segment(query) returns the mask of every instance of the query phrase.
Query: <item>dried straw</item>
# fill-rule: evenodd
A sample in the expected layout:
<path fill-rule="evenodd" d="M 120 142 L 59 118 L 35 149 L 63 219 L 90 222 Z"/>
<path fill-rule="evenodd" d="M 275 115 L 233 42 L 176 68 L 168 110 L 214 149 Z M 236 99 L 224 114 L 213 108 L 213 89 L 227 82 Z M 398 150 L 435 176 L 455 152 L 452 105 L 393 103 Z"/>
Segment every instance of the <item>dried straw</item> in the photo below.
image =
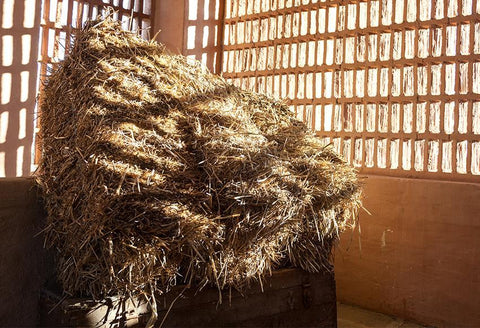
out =
<path fill-rule="evenodd" d="M 44 91 L 41 117 L 43 152 L 38 179 L 43 190 L 48 217 L 46 243 L 58 251 L 58 274 L 65 290 L 73 294 L 100 297 L 113 294 L 132 295 L 168 290 L 169 286 L 181 283 L 214 284 L 220 289 L 226 286 L 241 288 L 252 279 L 258 279 L 279 266 L 289 263 L 309 271 L 319 271 L 328 266 L 332 245 L 341 230 L 354 222 L 354 213 L 360 204 L 360 191 L 356 172 L 312 134 L 304 124 L 295 119 L 285 104 L 262 95 L 241 90 L 212 74 L 198 63 L 169 53 L 160 44 L 145 41 L 130 32 L 122 31 L 119 24 L 108 18 L 87 23 L 76 35 L 74 46 L 62 64 L 50 77 Z"/>

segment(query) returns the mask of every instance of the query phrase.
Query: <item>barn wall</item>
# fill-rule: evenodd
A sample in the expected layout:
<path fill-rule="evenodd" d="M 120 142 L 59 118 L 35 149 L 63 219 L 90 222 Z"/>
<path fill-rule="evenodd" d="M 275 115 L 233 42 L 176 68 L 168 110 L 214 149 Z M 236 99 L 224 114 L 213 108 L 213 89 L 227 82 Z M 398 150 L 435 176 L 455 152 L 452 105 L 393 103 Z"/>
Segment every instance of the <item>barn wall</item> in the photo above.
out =
<path fill-rule="evenodd" d="M 218 0 L 163 0 L 156 4 L 154 19 L 153 34 L 159 32 L 156 36 L 156 40 L 164 44 L 171 52 L 186 55 L 187 58 L 201 61 L 209 70 L 215 73 L 221 73 L 223 25 L 224 1 Z"/>
<path fill-rule="evenodd" d="M 37 321 L 38 303 L 40 289 L 44 283 L 48 272 L 52 270 L 48 262 L 43 246 L 43 236 L 34 236 L 40 231 L 42 224 L 43 212 L 38 200 L 37 192 L 33 185 L 32 179 L 22 178 L 0 179 L 0 231 L 1 235 L 0 242 L 0 327 L 27 326 L 35 326 Z"/>
<path fill-rule="evenodd" d="M 354 233 L 345 233 L 336 251 L 335 266 L 338 300 L 354 304 L 377 311 L 415 320 L 435 326 L 480 326 L 480 313 L 477 308 L 480 303 L 480 185 L 474 184 L 370 176 L 365 180 L 364 205 L 372 215 L 362 211 L 360 218 L 361 235 L 356 228 Z"/>
<path fill-rule="evenodd" d="M 360 213 L 361 236 L 357 231 L 344 234 L 337 250 L 335 268 L 339 300 L 382 312 L 441 326 L 480 326 L 480 315 L 476 307 L 480 302 L 480 275 L 479 271 L 480 235 L 480 184 L 442 182 L 431 180 L 394 178 L 371 176 L 366 180 L 364 205 L 372 214 Z M 0 292 L 0 326 L 35 325 L 38 291 L 49 269 L 43 249 L 42 238 L 34 236 L 40 228 L 42 213 L 30 179 L 0 179 Z M 0 142 L 0 176 L 29 175 L 30 147 L 33 138 L 33 115 L 34 92 L 29 91 L 28 99 L 22 102 L 19 95 L 12 93 L 2 105 L 0 113 L 8 113 L 8 128 L 4 143 Z M 164 0 L 156 7 L 154 32 L 162 30 L 157 38 L 173 51 L 182 52 L 186 41 L 184 33 L 186 1 Z M 28 84 L 31 91 L 36 69 L 35 57 L 31 56 L 26 64 L 21 64 L 21 57 L 14 53 L 12 65 L 2 62 L 2 74 L 12 73 L 12 90 L 19 90 L 20 72 L 31 71 Z M 14 35 L 13 43 L 18 46 L 22 34 L 37 35 L 39 29 L 16 25 L 23 23 L 24 8 L 19 5 L 14 10 L 13 27 L 1 28 L 2 36 Z M 19 139 L 20 110 L 26 107 L 26 130 L 32 133 Z M 17 165 L 18 147 L 23 147 L 22 165 Z M 31 53 L 37 53 L 36 39 L 32 37 Z M 202 39 L 198 35 L 196 45 Z"/>
<path fill-rule="evenodd" d="M 185 14 L 184 1 L 174 1 L 169 0 L 165 1 L 160 1 L 155 5 L 154 24 L 151 35 L 158 33 L 156 36 L 156 40 L 162 43 L 171 51 L 178 54 L 182 53 L 184 42 L 183 38 L 184 36 L 184 22 Z"/>
<path fill-rule="evenodd" d="M 40 1 L 30 0 L 23 0 L 13 1 L 0 1 L 0 177 L 18 177 L 30 175 L 32 157 L 31 150 L 34 137 L 34 113 L 36 97 L 38 38 L 40 17 Z"/>

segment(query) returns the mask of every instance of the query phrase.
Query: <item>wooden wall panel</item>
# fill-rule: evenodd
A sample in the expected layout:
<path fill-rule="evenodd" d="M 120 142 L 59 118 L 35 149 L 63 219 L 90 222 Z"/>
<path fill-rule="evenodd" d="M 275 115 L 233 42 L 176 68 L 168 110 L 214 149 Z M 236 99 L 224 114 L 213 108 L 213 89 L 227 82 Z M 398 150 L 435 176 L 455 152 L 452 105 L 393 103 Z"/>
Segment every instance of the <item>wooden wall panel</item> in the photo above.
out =
<path fill-rule="evenodd" d="M 45 214 L 40 203 L 33 179 L 23 178 L 8 178 L 0 180 L 0 231 L 2 236 L 0 240 L 0 289 L 1 293 L 0 302 L 0 327 L 33 327 L 37 325 L 40 291 L 44 286 L 47 279 L 53 277 L 53 263 L 43 247 L 43 235 L 39 235 L 43 227 Z"/>
<path fill-rule="evenodd" d="M 353 233 L 349 231 L 343 234 L 335 255 L 335 268 L 338 300 L 380 312 L 438 327 L 480 327 L 480 313 L 478 309 L 480 302 L 480 216 L 480 184 L 369 176 L 364 187 L 364 206 L 372 213 L 360 212 L 359 225 Z"/>

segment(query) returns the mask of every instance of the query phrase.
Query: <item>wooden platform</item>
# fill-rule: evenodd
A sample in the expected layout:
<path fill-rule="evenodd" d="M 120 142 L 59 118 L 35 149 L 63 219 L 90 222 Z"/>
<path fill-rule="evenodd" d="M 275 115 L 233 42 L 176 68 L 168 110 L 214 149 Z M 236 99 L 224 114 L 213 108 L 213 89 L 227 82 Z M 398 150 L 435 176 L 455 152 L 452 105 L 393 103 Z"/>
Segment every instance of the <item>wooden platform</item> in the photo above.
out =
<path fill-rule="evenodd" d="M 263 285 L 263 293 L 260 284 L 254 285 L 242 295 L 235 291 L 222 291 L 222 304 L 219 303 L 220 294 L 216 288 L 205 288 L 196 294 L 194 289 L 186 290 L 179 285 L 167 295 L 158 297 L 157 302 L 158 319 L 156 326 L 160 325 L 169 309 L 171 308 L 163 323 L 163 327 L 321 327 L 336 327 L 336 307 L 335 284 L 333 273 L 313 274 L 294 269 L 286 269 L 275 272 Z M 42 297 L 42 306 L 40 326 L 57 327 L 73 326 L 78 327 L 144 327 L 151 316 L 151 307 L 143 302 L 136 309 L 130 302 L 122 308 L 114 298 L 99 302 L 86 299 L 69 299 L 59 303 L 59 296 L 45 290 Z"/>

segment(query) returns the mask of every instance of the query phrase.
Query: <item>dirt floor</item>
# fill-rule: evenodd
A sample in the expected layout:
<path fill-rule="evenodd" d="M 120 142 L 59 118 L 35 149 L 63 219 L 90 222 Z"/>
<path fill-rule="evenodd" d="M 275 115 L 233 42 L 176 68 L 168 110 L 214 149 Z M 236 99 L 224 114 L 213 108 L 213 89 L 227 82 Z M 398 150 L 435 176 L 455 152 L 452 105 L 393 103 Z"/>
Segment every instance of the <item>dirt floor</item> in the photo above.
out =
<path fill-rule="evenodd" d="M 420 328 L 427 327 L 398 318 L 393 317 L 383 314 L 366 310 L 361 308 L 345 304 L 338 303 L 337 308 L 337 318 L 338 328 L 414 328 Z"/>

